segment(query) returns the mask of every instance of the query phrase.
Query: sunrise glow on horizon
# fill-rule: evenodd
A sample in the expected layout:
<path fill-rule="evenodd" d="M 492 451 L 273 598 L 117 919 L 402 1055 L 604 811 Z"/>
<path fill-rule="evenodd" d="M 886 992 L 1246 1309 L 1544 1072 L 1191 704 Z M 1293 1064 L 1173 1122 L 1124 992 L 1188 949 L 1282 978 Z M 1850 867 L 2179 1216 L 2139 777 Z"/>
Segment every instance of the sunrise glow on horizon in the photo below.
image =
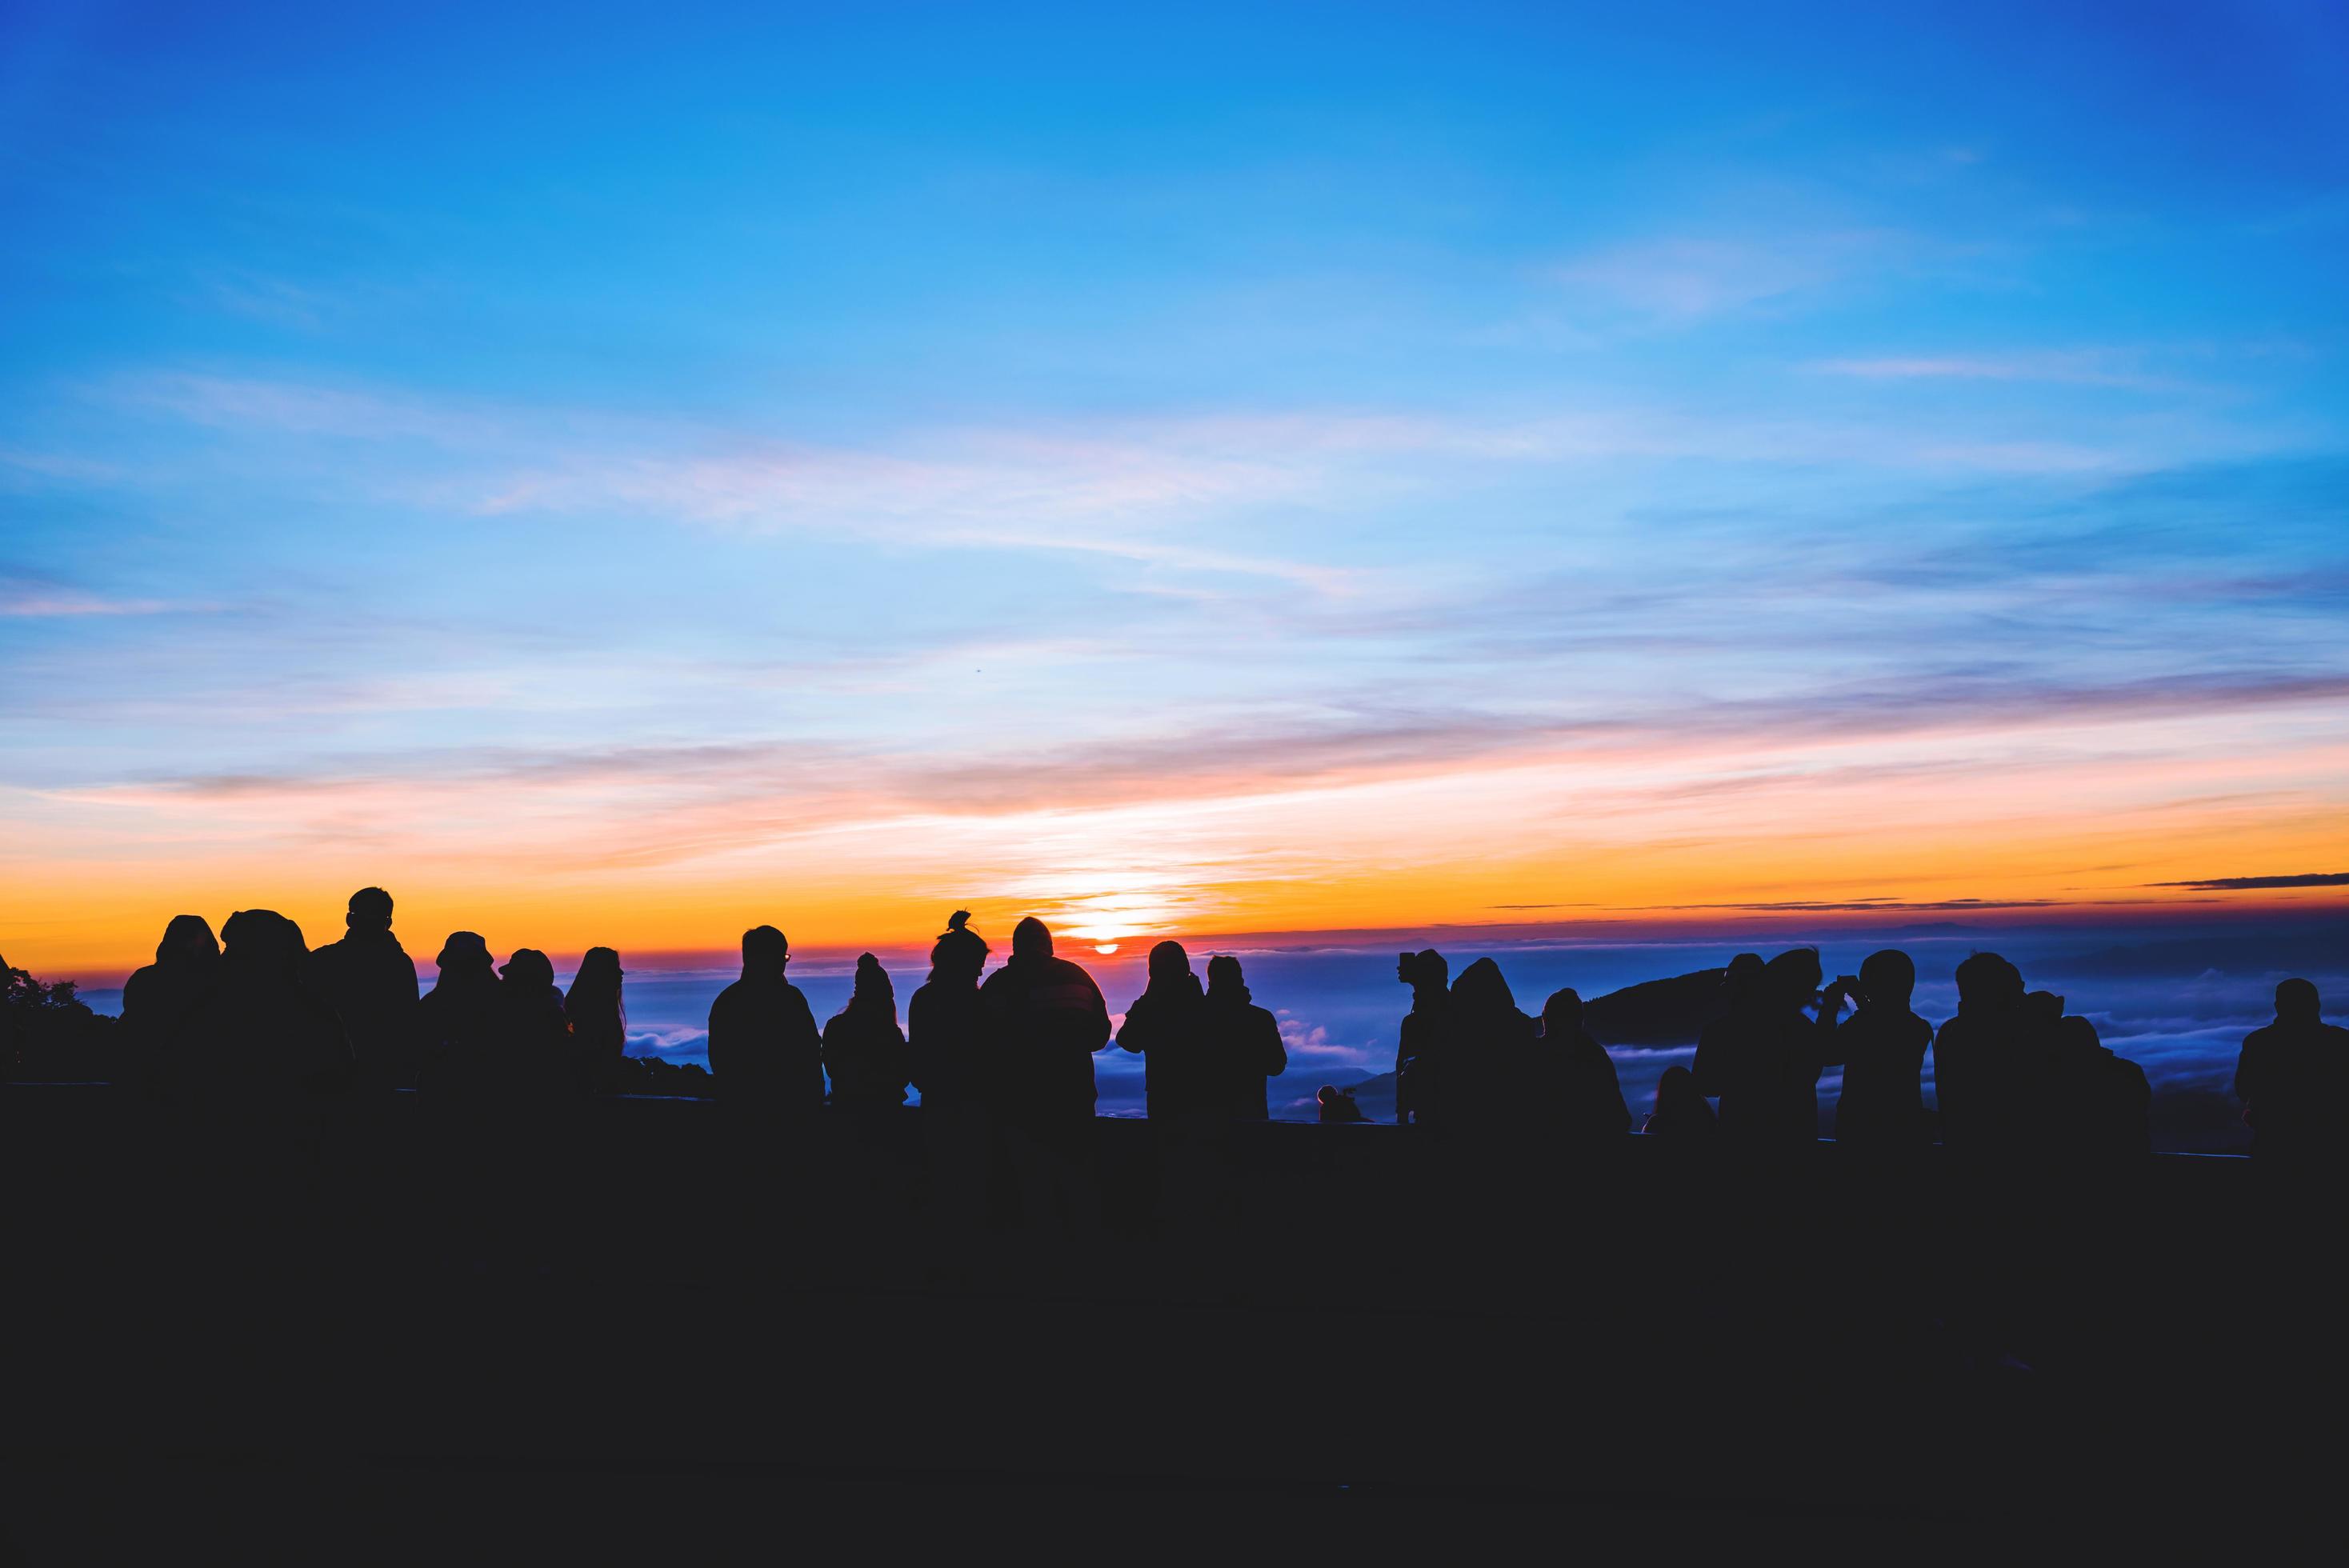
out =
<path fill-rule="evenodd" d="M 2127 36 L 2059 8 L 1816 19 L 1692 17 L 1465 6 L 1443 22 L 1283 7 L 1203 8 L 1178 34 L 1079 8 L 781 18 L 583 11 L 560 26 L 454 10 L 396 38 L 313 12 L 88 5 L 0 23 L 0 953 L 20 968 L 116 973 L 146 958 L 171 914 L 272 906 L 328 936 L 352 888 L 390 887 L 411 953 L 461 926 L 511 947 L 716 952 L 768 920 L 805 947 L 920 946 L 962 907 L 1001 952 L 1019 914 L 1041 913 L 1076 952 L 1135 957 L 1161 934 L 1634 923 L 1693 929 L 1787 913 L 1934 920 L 1952 911 L 2342 906 L 2349 884 L 2349 100 L 2322 7 L 2269 6 Z"/>

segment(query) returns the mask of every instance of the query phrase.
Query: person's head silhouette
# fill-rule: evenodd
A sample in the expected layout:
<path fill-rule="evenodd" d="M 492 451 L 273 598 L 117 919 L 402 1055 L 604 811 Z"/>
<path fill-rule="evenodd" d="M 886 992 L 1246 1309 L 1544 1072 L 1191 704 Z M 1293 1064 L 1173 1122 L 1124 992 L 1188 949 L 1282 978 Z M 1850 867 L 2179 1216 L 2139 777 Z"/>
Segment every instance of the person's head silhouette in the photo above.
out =
<path fill-rule="evenodd" d="M 931 954 L 931 980 L 949 978 L 969 983 L 975 982 L 990 951 L 988 944 L 968 927 L 969 912 L 958 910 L 950 914 L 947 930 L 936 940 Z"/>
<path fill-rule="evenodd" d="M 893 985 L 885 970 L 874 954 L 868 952 L 860 955 L 855 967 L 851 1005 L 858 1009 L 887 1014 L 894 1020 L 895 1013 Z"/>
<path fill-rule="evenodd" d="M 1584 1004 L 1576 988 L 1568 987 L 1553 993 L 1545 1004 L 1543 1015 L 1545 1038 L 1571 1041 L 1578 1037 L 1583 1028 Z"/>
<path fill-rule="evenodd" d="M 1242 966 L 1237 957 L 1228 954 L 1218 954 L 1210 958 L 1207 966 L 1207 994 L 1212 998 L 1245 1003 L 1250 999 L 1250 992 L 1245 983 Z"/>
<path fill-rule="evenodd" d="M 1468 965 L 1452 987 L 1451 996 L 1454 1006 L 1471 1015 L 1516 1013 L 1515 995 L 1497 963 L 1490 957 L 1480 957 Z"/>
<path fill-rule="evenodd" d="M 519 994 L 535 996 L 551 992 L 554 987 L 554 970 L 551 961 L 542 951 L 527 948 L 518 948 L 500 972 L 508 985 Z"/>
<path fill-rule="evenodd" d="M 1762 985 L 1773 1006 L 1789 1008 L 1804 1008 L 1816 999 L 1824 974 L 1819 954 L 1816 948 L 1802 947 L 1788 950 L 1770 959 L 1764 968 Z"/>
<path fill-rule="evenodd" d="M 1013 954 L 1015 959 L 1031 960 L 1050 958 L 1053 954 L 1053 941 L 1049 928 L 1039 918 L 1029 916 L 1021 919 L 1013 930 Z"/>
<path fill-rule="evenodd" d="M 740 939 L 744 977 L 778 978 L 784 974 L 790 956 L 787 938 L 780 930 L 771 925 L 763 924 L 745 932 Z"/>
<path fill-rule="evenodd" d="M 1739 953 L 1732 958 L 1723 971 L 1723 988 L 1726 1003 L 1733 1008 L 1740 1008 L 1751 1003 L 1760 991 L 1765 965 L 1760 955 L 1753 953 Z"/>
<path fill-rule="evenodd" d="M 199 914 L 179 914 L 171 919 L 156 951 L 157 964 L 169 966 L 208 967 L 217 963 L 221 955 L 221 948 L 207 921 Z"/>
<path fill-rule="evenodd" d="M 577 996 L 617 996 L 621 990 L 625 973 L 616 950 L 608 946 L 595 946 L 583 954 L 569 994 Z"/>
<path fill-rule="evenodd" d="M 1414 953 L 1405 953 L 1398 955 L 1397 978 L 1413 988 L 1415 1000 L 1446 992 L 1449 983 L 1448 961 L 1437 951 L 1431 948 Z"/>
<path fill-rule="evenodd" d="M 298 926 L 276 912 L 256 909 L 234 912 L 222 925 L 223 960 L 244 983 L 295 981 L 306 953 Z"/>
<path fill-rule="evenodd" d="M 1150 988 L 1178 985 L 1191 975 L 1190 962 L 1186 951 L 1178 941 L 1164 940 L 1153 946 L 1148 956 L 1148 981 Z"/>
<path fill-rule="evenodd" d="M 355 934 L 388 932 L 393 921 L 393 900 L 388 892 L 379 887 L 367 887 L 354 892 L 347 901 L 347 927 Z"/>
<path fill-rule="evenodd" d="M 2290 978 L 2279 984 L 2275 991 L 2276 1016 L 2280 1022 L 2295 1023 L 2313 1023 L 2321 1020 L 2321 996 L 2315 985 L 2305 978 Z"/>
<path fill-rule="evenodd" d="M 1995 953 L 1977 951 L 1958 965 L 1954 973 L 1961 1012 L 2002 1008 L 2021 1003 L 2024 995 L 2024 985 L 2018 968 Z"/>
<path fill-rule="evenodd" d="M 494 960 L 483 938 L 471 931 L 459 931 L 450 934 L 444 942 L 435 962 L 442 979 L 453 975 L 462 977 L 491 976 L 494 975 Z"/>
<path fill-rule="evenodd" d="M 2029 1013 L 2035 1023 L 2044 1026 L 2054 1025 L 2064 1016 L 2065 998 L 2061 995 L 2042 989 L 2029 992 L 2024 999 Z"/>
<path fill-rule="evenodd" d="M 1907 1012 L 1916 985 L 1914 961 L 1902 950 L 1889 949 L 1872 954 L 1863 962 L 1859 975 L 1862 1005 Z"/>

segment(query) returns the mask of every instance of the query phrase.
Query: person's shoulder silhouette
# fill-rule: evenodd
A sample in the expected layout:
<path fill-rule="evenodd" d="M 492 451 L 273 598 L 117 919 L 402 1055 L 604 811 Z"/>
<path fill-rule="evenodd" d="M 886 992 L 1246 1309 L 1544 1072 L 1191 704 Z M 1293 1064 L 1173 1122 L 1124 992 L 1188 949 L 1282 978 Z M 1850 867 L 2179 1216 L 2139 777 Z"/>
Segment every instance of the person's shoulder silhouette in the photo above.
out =
<path fill-rule="evenodd" d="M 986 1076 L 984 1035 L 980 1025 L 978 980 L 990 949 L 987 942 L 968 927 L 969 912 L 956 910 L 932 948 L 930 975 L 909 1000 L 907 1010 L 908 1069 L 926 1111 L 957 1111 L 979 1103 Z"/>
<path fill-rule="evenodd" d="M 1146 1115 L 1156 1119 L 1185 1117 L 1213 1109 L 1218 1094 L 1206 1059 L 1205 993 L 1181 943 L 1165 939 L 1150 950 L 1146 989 L 1130 1006 L 1115 1037 L 1121 1048 L 1144 1057 Z"/>
<path fill-rule="evenodd" d="M 1539 1097 L 1552 1106 L 1559 1131 L 1571 1140 L 1587 1141 L 1618 1138 L 1630 1130 L 1632 1120 L 1612 1058 L 1586 1027 L 1584 1004 L 1578 991 L 1568 986 L 1553 994 L 1544 1006 L 1538 1078 L 1546 1091 Z"/>
<path fill-rule="evenodd" d="M 551 961 L 541 950 L 518 947 L 502 968 L 500 1001 L 503 1037 L 496 1064 L 504 1090 L 516 1100 L 535 1104 L 566 1097 L 572 1086 L 568 1026 Z"/>
<path fill-rule="evenodd" d="M 2349 1030 L 2323 1023 L 2319 989 L 2305 978 L 2290 978 L 2276 985 L 2274 1020 L 2244 1037 L 2232 1086 L 2252 1135 L 2252 1156 L 2269 1165 L 2337 1171 L 2349 1164 L 2349 1139 L 2344 1132 L 2344 1099 L 2349 1099 Z"/>
<path fill-rule="evenodd" d="M 981 1011 L 990 1036 L 997 1103 L 1008 1113 L 1021 1119 L 1057 1121 L 1090 1119 L 1096 1098 L 1092 1055 L 1111 1042 L 1111 1021 L 1099 987 L 1080 965 L 1055 956 L 1050 931 L 1032 915 L 1014 927 L 1012 959 L 988 977 L 981 988 Z"/>
<path fill-rule="evenodd" d="M 314 990 L 309 972 L 309 953 L 297 924 L 272 910 L 252 909 L 234 912 L 223 924 L 220 978 L 206 1009 L 204 1082 L 209 1088 L 229 1096 L 298 1088 L 316 1092 L 329 1091 L 348 1083 L 351 1051 L 338 1019 Z"/>
<path fill-rule="evenodd" d="M 599 945 L 586 950 L 564 1000 L 564 1013 L 571 1033 L 569 1055 L 576 1092 L 605 1097 L 618 1091 L 626 1049 L 626 1029 L 624 991 L 625 972 L 616 949 Z"/>
<path fill-rule="evenodd" d="M 202 1043 L 196 1033 L 220 982 L 222 953 L 209 923 L 197 914 L 172 916 L 157 947 L 154 963 L 139 968 L 125 981 L 120 1024 L 126 1043 L 119 1063 L 124 1086 L 151 1097 L 177 1099 L 193 1088 L 193 1075 L 200 1069 Z"/>
<path fill-rule="evenodd" d="M 1716 1130 L 1716 1119 L 1713 1109 L 1700 1090 L 1692 1070 L 1674 1064 L 1660 1076 L 1651 1111 L 1641 1128 L 1644 1135 L 1698 1140 L 1709 1139 Z"/>
<path fill-rule="evenodd" d="M 709 1016 L 708 1049 L 710 1069 L 721 1099 L 775 1110 L 811 1111 L 822 1106 L 824 1095 L 822 1039 L 803 995 L 784 977 L 791 955 L 785 934 L 771 925 L 761 925 L 743 934 L 741 978 L 726 987 L 715 1001 Z"/>
<path fill-rule="evenodd" d="M 1905 952 L 1890 948 L 1872 954 L 1863 962 L 1855 985 L 1839 980 L 1837 990 L 1850 992 L 1856 1011 L 1835 1027 L 1836 1048 L 1845 1069 L 1837 1111 L 1836 1136 L 1838 1142 L 1868 1147 L 1908 1147 L 1926 1142 L 1930 1133 L 1921 1091 L 1923 1060 L 1932 1040 L 1932 1027 L 1910 1008 L 1915 985 L 1915 964 Z"/>
<path fill-rule="evenodd" d="M 1437 950 L 1429 949 L 1398 954 L 1397 980 L 1412 988 L 1412 1004 L 1400 1026 L 1394 1075 L 1397 1120 L 1400 1124 L 1441 1116 L 1443 1019 L 1450 999 L 1448 962 Z"/>
<path fill-rule="evenodd" d="M 347 903 L 345 935 L 313 954 L 313 968 L 321 994 L 336 1013 L 351 1043 L 361 1084 L 378 1089 L 412 1085 L 415 1076 L 416 1009 L 420 996 L 416 967 L 392 932 L 394 900 L 382 888 L 367 887 L 352 893 Z"/>
<path fill-rule="evenodd" d="M 1215 1078 L 1215 1097 L 1227 1115 L 1252 1121 L 1269 1119 L 1268 1082 L 1287 1069 L 1287 1055 L 1277 1018 L 1269 1010 L 1254 1004 L 1239 959 L 1227 954 L 1211 957 L 1201 1022 L 1207 1043 L 1207 1061 Z"/>
<path fill-rule="evenodd" d="M 854 1110 L 874 1110 L 903 1105 L 910 1076 L 905 1037 L 897 1024 L 893 985 L 876 956 L 868 952 L 858 958 L 851 998 L 843 1009 L 826 1023 L 822 1034 L 822 1056 L 832 1083 L 832 1103 Z"/>

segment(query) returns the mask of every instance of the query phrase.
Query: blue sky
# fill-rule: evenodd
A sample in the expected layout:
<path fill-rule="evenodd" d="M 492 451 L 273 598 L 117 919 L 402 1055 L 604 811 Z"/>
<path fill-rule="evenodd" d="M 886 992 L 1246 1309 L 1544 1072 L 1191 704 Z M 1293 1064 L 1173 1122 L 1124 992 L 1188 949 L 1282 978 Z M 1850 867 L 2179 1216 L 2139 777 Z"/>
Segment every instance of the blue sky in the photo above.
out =
<path fill-rule="evenodd" d="M 1845 898 L 2131 901 L 2167 881 L 2341 872 L 2349 664 L 2349 23 L 2338 6 L 1218 7 L 1106 15 L 1102 8 L 31 6 L 0 15 L 0 813 L 6 950 L 96 961 L 185 903 L 323 901 L 395 865 L 434 920 L 488 906 L 547 945 L 727 933 L 782 901 L 841 940 L 922 936 L 952 904 L 1045 909 L 1102 935 L 1490 918 L 1532 904 L 1609 911 Z"/>

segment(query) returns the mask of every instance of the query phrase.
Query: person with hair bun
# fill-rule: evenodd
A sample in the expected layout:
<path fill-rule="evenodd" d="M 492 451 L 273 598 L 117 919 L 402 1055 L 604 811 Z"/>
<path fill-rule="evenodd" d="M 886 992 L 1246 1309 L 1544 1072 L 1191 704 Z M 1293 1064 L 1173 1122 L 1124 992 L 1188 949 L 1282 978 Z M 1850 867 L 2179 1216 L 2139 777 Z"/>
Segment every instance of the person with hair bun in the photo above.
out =
<path fill-rule="evenodd" d="M 979 1015 L 979 976 L 990 951 L 988 943 L 968 928 L 969 912 L 957 909 L 933 947 L 928 979 L 909 999 L 907 1019 L 910 1077 L 926 1111 L 956 1110 L 982 1105 L 985 1077 Z"/>
<path fill-rule="evenodd" d="M 986 1092 L 989 1076 L 986 1033 L 980 1015 L 979 977 L 990 951 L 988 943 L 968 926 L 970 912 L 957 909 L 933 946 L 928 978 L 913 995 L 907 1007 L 908 1068 L 920 1099 L 923 1138 L 927 1161 L 931 1218 L 946 1235 L 970 1246 L 986 1219 L 992 1195 L 993 1130 Z"/>

